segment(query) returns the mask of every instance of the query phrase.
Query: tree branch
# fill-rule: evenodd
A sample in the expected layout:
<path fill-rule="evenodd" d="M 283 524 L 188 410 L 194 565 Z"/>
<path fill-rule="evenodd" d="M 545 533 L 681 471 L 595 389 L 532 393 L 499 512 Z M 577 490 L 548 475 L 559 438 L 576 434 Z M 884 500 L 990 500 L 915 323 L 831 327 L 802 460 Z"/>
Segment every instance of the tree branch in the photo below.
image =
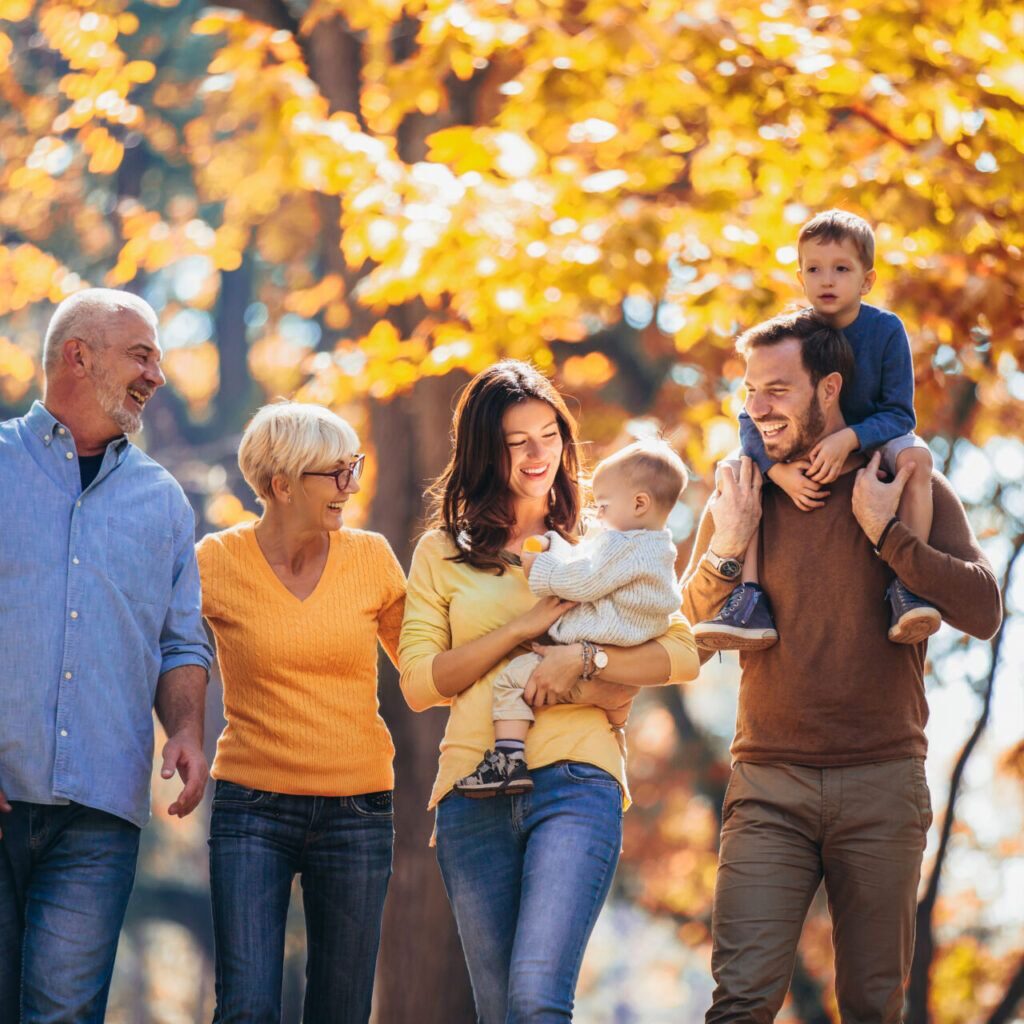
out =
<path fill-rule="evenodd" d="M 990 713 L 995 679 L 999 666 L 1006 621 L 1005 616 L 991 642 L 992 655 L 983 698 L 982 710 L 970 735 L 960 752 L 951 775 L 948 801 L 941 828 L 938 849 L 925 892 L 917 907 L 915 951 L 908 988 L 908 1005 L 907 1024 L 928 1024 L 928 1010 L 930 987 L 930 970 L 935 951 L 933 917 L 943 870 L 948 852 L 960 789 L 966 766 L 987 725 Z M 1005 596 L 1016 563 L 1024 547 L 1024 532 L 1014 539 L 1012 552 L 1003 575 L 1000 590 Z"/>
<path fill-rule="evenodd" d="M 985 1024 L 1008 1024 L 1016 1016 L 1015 1012 L 1024 998 L 1024 956 L 1017 965 L 1016 972 L 1012 975 L 1006 991 L 1001 1001 L 992 1011 Z"/>

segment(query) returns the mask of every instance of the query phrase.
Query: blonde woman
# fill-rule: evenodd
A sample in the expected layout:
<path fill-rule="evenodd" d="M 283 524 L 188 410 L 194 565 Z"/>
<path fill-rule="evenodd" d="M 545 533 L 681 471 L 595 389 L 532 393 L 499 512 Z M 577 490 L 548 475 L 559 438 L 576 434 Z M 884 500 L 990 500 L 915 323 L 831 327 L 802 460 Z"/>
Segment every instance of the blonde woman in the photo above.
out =
<path fill-rule="evenodd" d="M 345 504 L 358 489 L 364 457 L 351 425 L 325 408 L 283 401 L 260 409 L 245 432 L 238 451 L 241 471 L 263 506 L 262 518 L 203 538 L 197 550 L 203 589 L 203 611 L 217 641 L 227 725 L 219 740 L 212 773 L 216 781 L 210 840 L 210 868 L 216 947 L 216 1022 L 279 1022 L 286 919 L 293 877 L 301 876 L 308 942 L 304 1020 L 350 1024 L 368 1021 L 382 914 L 392 859 L 393 744 L 377 707 L 377 644 L 396 660 L 406 582 L 397 560 L 383 536 L 343 527 Z"/>

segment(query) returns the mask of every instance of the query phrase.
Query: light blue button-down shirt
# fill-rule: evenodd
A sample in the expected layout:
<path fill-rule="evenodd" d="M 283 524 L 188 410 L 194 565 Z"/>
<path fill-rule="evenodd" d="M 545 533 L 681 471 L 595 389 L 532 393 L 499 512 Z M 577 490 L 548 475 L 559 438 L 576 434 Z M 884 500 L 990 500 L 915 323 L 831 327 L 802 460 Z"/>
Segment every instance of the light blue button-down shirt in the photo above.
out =
<path fill-rule="evenodd" d="M 0 423 L 0 788 L 8 799 L 45 804 L 75 802 L 109 812 L 141 826 L 147 822 L 154 739 L 152 710 L 159 675 L 189 663 L 209 669 L 212 655 L 201 619 L 200 583 L 194 552 L 194 515 L 184 493 L 170 474 L 123 437 L 108 444 L 97 478 L 82 492 L 76 448 L 70 432 L 37 401 L 26 416 Z"/>

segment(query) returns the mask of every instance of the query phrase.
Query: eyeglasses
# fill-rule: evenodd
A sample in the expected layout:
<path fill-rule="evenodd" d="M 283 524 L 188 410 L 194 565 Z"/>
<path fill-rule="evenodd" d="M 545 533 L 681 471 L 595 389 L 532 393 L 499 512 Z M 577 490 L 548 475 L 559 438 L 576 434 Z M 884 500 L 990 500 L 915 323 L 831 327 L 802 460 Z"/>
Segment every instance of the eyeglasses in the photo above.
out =
<path fill-rule="evenodd" d="M 333 478 L 337 489 L 343 492 L 352 480 L 358 481 L 361 476 L 366 455 L 361 453 L 354 456 L 351 465 L 332 472 L 303 472 L 303 476 L 310 475 Z"/>

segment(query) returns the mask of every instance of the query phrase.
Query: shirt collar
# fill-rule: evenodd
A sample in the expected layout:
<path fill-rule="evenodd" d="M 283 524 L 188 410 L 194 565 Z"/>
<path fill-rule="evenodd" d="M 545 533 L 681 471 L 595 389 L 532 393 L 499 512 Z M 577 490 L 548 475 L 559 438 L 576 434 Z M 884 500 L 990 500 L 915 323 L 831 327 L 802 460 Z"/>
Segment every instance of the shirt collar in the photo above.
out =
<path fill-rule="evenodd" d="M 73 437 L 71 430 L 54 417 L 41 401 L 35 400 L 24 418 L 26 423 L 48 448 L 55 436 L 59 436 L 59 431 L 65 431 L 69 436 Z M 127 448 L 130 443 L 127 437 L 123 435 L 108 442 L 107 451 L 112 447 L 119 457 Z"/>

